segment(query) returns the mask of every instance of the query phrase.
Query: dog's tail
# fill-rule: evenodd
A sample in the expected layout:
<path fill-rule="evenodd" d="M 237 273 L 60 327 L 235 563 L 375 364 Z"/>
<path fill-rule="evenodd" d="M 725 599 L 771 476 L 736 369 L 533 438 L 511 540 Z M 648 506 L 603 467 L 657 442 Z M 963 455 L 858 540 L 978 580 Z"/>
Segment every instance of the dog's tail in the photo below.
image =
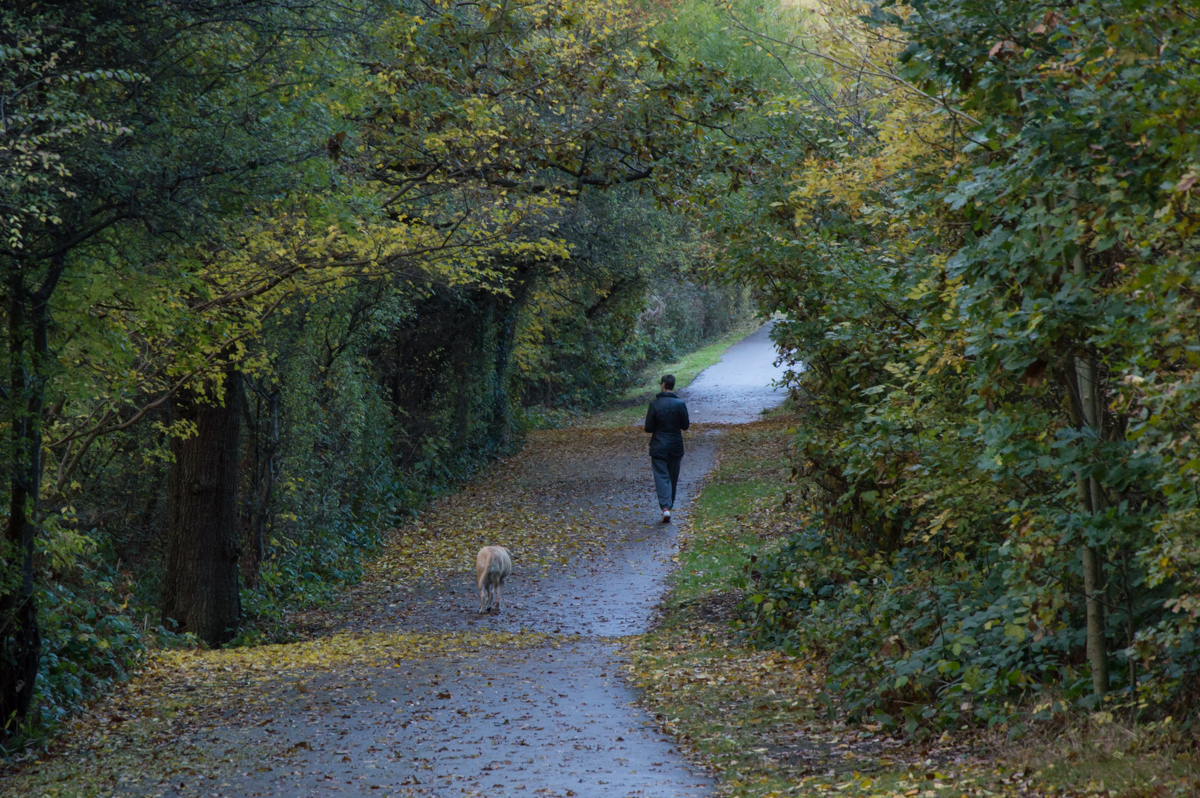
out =
<path fill-rule="evenodd" d="M 506 549 L 500 547 L 490 546 L 482 548 L 477 558 L 477 575 L 481 584 L 485 581 L 491 582 L 503 580 L 511 571 L 511 560 Z"/>

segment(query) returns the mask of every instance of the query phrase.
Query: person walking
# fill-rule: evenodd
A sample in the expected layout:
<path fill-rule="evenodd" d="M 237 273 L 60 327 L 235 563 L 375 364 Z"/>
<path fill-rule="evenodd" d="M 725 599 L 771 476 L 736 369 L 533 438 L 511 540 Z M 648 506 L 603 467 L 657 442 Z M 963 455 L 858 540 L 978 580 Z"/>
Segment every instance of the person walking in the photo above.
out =
<path fill-rule="evenodd" d="M 668 373 L 662 377 L 660 384 L 661 391 L 649 405 L 644 426 L 645 431 L 652 434 L 649 447 L 655 486 L 662 513 L 662 524 L 670 523 L 677 486 L 681 460 L 684 454 L 682 431 L 688 429 L 690 423 L 686 403 L 674 393 L 675 377 Z"/>

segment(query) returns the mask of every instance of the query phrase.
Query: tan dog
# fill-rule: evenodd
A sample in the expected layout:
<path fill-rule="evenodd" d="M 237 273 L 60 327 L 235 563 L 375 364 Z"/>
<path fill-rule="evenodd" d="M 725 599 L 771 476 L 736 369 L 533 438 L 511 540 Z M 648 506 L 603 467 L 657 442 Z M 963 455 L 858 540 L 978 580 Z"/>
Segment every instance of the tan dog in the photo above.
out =
<path fill-rule="evenodd" d="M 512 566 L 510 554 L 506 548 L 495 546 L 486 546 L 479 551 L 476 562 L 476 572 L 480 598 L 479 613 L 485 613 L 494 605 L 497 611 L 500 612 L 501 594 L 505 579 L 511 574 Z"/>

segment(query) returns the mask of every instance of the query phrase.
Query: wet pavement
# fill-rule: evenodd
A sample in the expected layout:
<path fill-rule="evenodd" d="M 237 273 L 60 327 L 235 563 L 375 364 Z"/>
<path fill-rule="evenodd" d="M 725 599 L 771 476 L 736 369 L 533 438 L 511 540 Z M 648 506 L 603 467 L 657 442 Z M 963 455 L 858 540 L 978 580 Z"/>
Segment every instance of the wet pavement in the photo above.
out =
<path fill-rule="evenodd" d="M 615 637 L 644 632 L 663 593 L 665 577 L 671 569 L 678 525 L 687 518 L 690 499 L 714 463 L 716 429 L 688 436 L 673 524 L 662 525 L 651 480 L 647 453 L 629 450 L 627 437 L 617 437 L 609 447 L 593 448 L 555 466 L 556 480 L 543 482 L 538 493 L 550 497 L 560 516 L 604 539 L 604 552 L 546 568 L 530 567 L 514 554 L 514 569 L 504 588 L 502 612 L 478 615 L 478 597 L 473 571 L 465 570 L 438 584 L 409 588 L 400 584 L 382 599 L 395 609 L 382 623 L 403 631 L 482 629 L 513 632 L 530 631 L 554 634 Z M 367 627 L 348 622 L 346 630 L 379 631 L 381 618 L 373 614 Z M 530 473 L 513 476 L 536 479 L 541 470 L 533 466 Z M 571 489 L 586 484 L 587 491 Z"/>
<path fill-rule="evenodd" d="M 787 373 L 787 366 L 774 364 L 777 354 L 769 335 L 773 323 L 767 323 L 758 330 L 729 349 L 718 363 L 702 372 L 680 395 L 688 404 L 690 418 L 695 423 L 711 423 L 738 424 L 756 421 L 765 409 L 771 409 L 781 404 L 786 397 L 786 389 L 773 385 Z"/>
<path fill-rule="evenodd" d="M 712 779 L 687 764 L 672 739 L 660 734 L 653 719 L 631 704 L 635 697 L 619 676 L 615 643 L 595 639 L 562 645 L 416 663 L 400 673 L 380 671 L 347 683 L 343 675 L 329 674 L 309 683 L 306 697 L 292 691 L 291 707 L 277 703 L 278 715 L 250 737 L 225 732 L 227 744 L 245 745 L 267 740 L 284 751 L 223 785 L 222 795 L 284 796 L 340 794 L 438 796 L 467 795 L 608 797 L 613 796 L 701 796 L 711 791 Z"/>
<path fill-rule="evenodd" d="M 526 566 L 516 556 L 501 613 L 479 617 L 472 572 L 453 573 L 437 584 L 388 588 L 368 615 L 346 619 L 340 631 L 534 631 L 553 635 L 550 644 L 470 654 L 453 654 L 390 666 L 315 673 L 292 684 L 282 679 L 262 686 L 273 714 L 255 724 L 214 728 L 215 743 L 247 754 L 237 773 L 223 776 L 208 794 L 226 796 L 394 795 L 449 796 L 472 795 L 684 798 L 711 794 L 716 780 L 692 764 L 636 702 L 636 692 L 620 676 L 620 637 L 645 632 L 663 592 L 676 550 L 676 524 L 660 524 L 644 441 L 625 432 L 540 468 L 535 456 L 510 477 L 528 499 L 551 508 L 566 522 L 592 530 L 605 541 L 602 553 L 542 568 Z M 721 362 L 699 376 L 685 393 L 694 422 L 743 423 L 784 399 L 768 385 L 779 373 L 765 328 L 731 349 Z M 718 429 L 700 429 L 688 437 L 676 521 L 686 519 L 690 500 L 714 462 Z"/>

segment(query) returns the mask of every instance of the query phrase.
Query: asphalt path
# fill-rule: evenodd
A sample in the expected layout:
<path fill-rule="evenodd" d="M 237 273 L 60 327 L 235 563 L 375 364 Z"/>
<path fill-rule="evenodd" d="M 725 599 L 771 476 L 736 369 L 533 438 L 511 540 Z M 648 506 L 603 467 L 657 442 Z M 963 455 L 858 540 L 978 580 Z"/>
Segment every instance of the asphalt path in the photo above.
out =
<path fill-rule="evenodd" d="M 768 323 L 729 349 L 718 363 L 702 372 L 680 395 L 688 404 L 690 418 L 696 422 L 708 424 L 741 424 L 757 420 L 763 411 L 778 407 L 786 397 L 786 390 L 777 384 L 787 372 L 786 366 L 776 364 L 777 353 L 769 336 L 772 323 Z"/>
<path fill-rule="evenodd" d="M 676 524 L 661 525 L 645 448 L 630 449 L 628 433 L 574 457 L 568 453 L 556 460 L 552 475 L 531 467 L 510 476 L 536 486 L 536 497 L 575 522 L 583 521 L 608 541 L 603 555 L 541 570 L 515 565 L 501 613 L 479 617 L 472 575 L 466 570 L 438 582 L 384 597 L 388 609 L 361 620 L 347 619 L 345 630 L 458 631 L 474 629 L 552 634 L 552 644 L 422 660 L 397 667 L 315 674 L 302 691 L 289 684 L 267 685 L 274 711 L 258 725 L 213 729 L 213 742 L 246 753 L 237 774 L 223 774 L 208 794 L 224 796 L 394 795 L 399 796 L 544 796 L 684 798 L 711 794 L 716 781 L 692 763 L 636 703 L 636 691 L 621 679 L 621 637 L 647 631 L 676 553 Z M 685 520 L 696 488 L 714 463 L 717 429 L 703 426 L 750 422 L 785 398 L 771 383 L 782 375 L 765 327 L 735 346 L 683 392 L 694 423 L 702 427 L 688 439 L 675 519 Z M 253 751 L 285 751 L 255 763 Z"/>

